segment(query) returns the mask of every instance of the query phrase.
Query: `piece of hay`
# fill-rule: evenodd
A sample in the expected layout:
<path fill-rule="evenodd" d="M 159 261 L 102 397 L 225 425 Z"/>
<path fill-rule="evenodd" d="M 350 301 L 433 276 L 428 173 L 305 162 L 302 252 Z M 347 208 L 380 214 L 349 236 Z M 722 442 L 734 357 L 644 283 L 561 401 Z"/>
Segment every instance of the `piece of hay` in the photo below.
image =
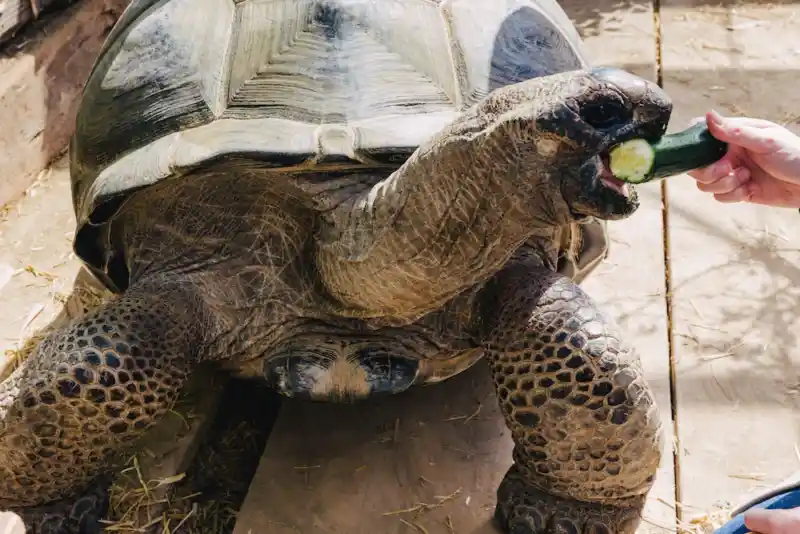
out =
<path fill-rule="evenodd" d="M 170 487 L 185 479 L 185 472 L 161 479 L 152 479 L 145 481 L 137 456 L 132 456 L 127 467 L 122 470 L 110 488 L 110 508 L 108 516 L 114 519 L 103 521 L 107 532 L 133 533 L 146 532 L 153 527 L 160 526 L 164 534 L 175 532 L 185 523 L 192 511 L 191 507 L 187 514 L 174 511 L 175 505 L 170 497 Z M 121 483 L 123 478 L 129 480 L 133 478 L 138 484 Z"/>
<path fill-rule="evenodd" d="M 731 519 L 730 514 L 731 510 L 727 508 L 719 508 L 701 516 L 699 516 L 685 522 L 680 527 L 680 531 L 689 534 L 711 534 Z"/>

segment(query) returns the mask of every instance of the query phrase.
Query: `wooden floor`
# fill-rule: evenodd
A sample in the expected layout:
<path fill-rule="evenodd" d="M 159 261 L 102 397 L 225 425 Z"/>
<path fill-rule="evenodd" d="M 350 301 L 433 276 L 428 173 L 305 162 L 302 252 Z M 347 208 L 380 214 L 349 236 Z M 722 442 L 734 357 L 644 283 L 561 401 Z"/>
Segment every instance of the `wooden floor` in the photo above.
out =
<path fill-rule="evenodd" d="M 632 219 L 612 224 L 612 257 L 584 287 L 618 318 L 642 356 L 647 376 L 656 391 L 670 439 L 659 476 L 646 510 L 641 532 L 652 533 L 702 527 L 689 521 L 736 503 L 799 470 L 800 384 L 800 215 L 794 210 L 722 205 L 698 191 L 687 177 L 670 180 L 665 196 L 658 186 L 640 188 L 644 208 Z M 287 403 L 270 438 L 234 534 L 489 533 L 495 489 L 510 462 L 511 442 L 497 410 L 485 367 L 480 365 L 448 383 L 357 407 Z M 563 4 L 580 28 L 595 63 L 617 65 L 655 81 L 657 74 L 656 37 L 660 34 L 662 82 L 676 104 L 671 130 L 683 129 L 691 118 L 709 109 L 769 118 L 800 132 L 797 85 L 800 75 L 800 4 L 785 2 L 769 5 L 728 1 L 718 7 L 691 0 L 661 0 L 657 18 L 650 3 L 569 0 Z M 26 329 L 57 307 L 51 297 L 69 286 L 77 265 L 69 253 L 71 222 L 66 171 L 56 169 L 0 222 L 0 346 L 14 346 Z M 662 207 L 667 206 L 665 233 Z"/>

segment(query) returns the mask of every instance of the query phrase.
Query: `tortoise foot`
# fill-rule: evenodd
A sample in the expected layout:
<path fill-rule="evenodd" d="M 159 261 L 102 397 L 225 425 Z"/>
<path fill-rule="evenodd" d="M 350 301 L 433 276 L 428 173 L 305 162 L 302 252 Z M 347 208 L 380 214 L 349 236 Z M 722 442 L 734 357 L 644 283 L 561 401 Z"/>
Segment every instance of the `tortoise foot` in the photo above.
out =
<path fill-rule="evenodd" d="M 514 465 L 499 486 L 494 519 L 502 534 L 634 534 L 641 520 L 641 507 L 631 502 L 628 506 L 620 507 L 606 504 L 590 503 L 555 496 L 528 483 Z"/>
<path fill-rule="evenodd" d="M 103 478 L 95 481 L 79 496 L 51 502 L 41 506 L 27 508 L 22 510 L 14 510 L 22 519 L 26 529 L 26 534 L 101 534 L 106 526 L 101 522 L 108 510 L 109 501 L 108 497 L 109 479 Z"/>

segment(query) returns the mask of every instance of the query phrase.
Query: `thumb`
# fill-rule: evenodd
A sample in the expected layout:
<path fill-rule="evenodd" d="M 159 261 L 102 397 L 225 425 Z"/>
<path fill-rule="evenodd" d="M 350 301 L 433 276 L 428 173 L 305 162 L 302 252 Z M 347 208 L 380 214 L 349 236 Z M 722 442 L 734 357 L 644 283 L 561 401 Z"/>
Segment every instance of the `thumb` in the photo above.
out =
<path fill-rule="evenodd" d="M 754 509 L 745 513 L 744 519 L 746 527 L 753 532 L 761 534 L 792 534 L 800 531 L 800 509 L 777 510 Z"/>
<path fill-rule="evenodd" d="M 712 110 L 706 114 L 706 120 L 710 133 L 719 140 L 733 145 L 737 145 L 755 153 L 762 154 L 769 152 L 773 149 L 773 142 L 768 130 L 742 125 L 736 125 L 721 115 L 717 112 Z"/>

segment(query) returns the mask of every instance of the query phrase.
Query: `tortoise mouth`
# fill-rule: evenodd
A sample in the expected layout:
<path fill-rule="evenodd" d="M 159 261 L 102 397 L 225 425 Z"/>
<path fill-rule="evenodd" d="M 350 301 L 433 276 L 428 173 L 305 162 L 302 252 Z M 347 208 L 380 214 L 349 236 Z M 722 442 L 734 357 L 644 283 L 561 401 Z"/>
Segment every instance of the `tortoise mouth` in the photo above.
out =
<path fill-rule="evenodd" d="M 610 151 L 615 147 L 627 141 L 637 138 L 641 138 L 651 141 L 660 137 L 666 130 L 667 124 L 661 120 L 653 120 L 645 123 L 630 123 L 622 127 L 600 145 L 591 159 L 595 159 L 597 170 L 592 186 L 608 189 L 623 197 L 630 197 L 633 187 L 616 177 L 610 168 Z"/>
<path fill-rule="evenodd" d="M 610 168 L 610 160 L 609 151 L 604 151 L 599 154 L 600 162 L 600 169 L 597 175 L 597 179 L 599 187 L 604 187 L 611 190 L 624 197 L 630 197 L 631 194 L 631 190 L 628 184 L 616 177 Z"/>
<path fill-rule="evenodd" d="M 610 151 L 615 147 L 625 142 L 638 138 L 644 139 L 648 141 L 654 141 L 663 136 L 667 129 L 668 121 L 660 117 L 644 122 L 631 122 L 620 128 L 605 140 L 596 150 L 594 157 L 599 159 L 599 164 L 594 185 L 604 187 L 624 196 L 629 196 L 632 187 L 615 176 L 610 167 Z"/>
<path fill-rule="evenodd" d="M 654 140 L 661 136 L 666 129 L 666 123 L 662 120 L 653 120 L 645 123 L 631 122 L 619 128 L 603 140 L 591 153 L 579 170 L 576 182 L 577 191 L 573 190 L 566 197 L 574 216 L 578 219 L 589 217 L 607 220 L 623 219 L 634 213 L 639 205 L 638 198 L 635 187 L 617 178 L 610 169 L 610 150 L 622 143 L 635 138 Z"/>

